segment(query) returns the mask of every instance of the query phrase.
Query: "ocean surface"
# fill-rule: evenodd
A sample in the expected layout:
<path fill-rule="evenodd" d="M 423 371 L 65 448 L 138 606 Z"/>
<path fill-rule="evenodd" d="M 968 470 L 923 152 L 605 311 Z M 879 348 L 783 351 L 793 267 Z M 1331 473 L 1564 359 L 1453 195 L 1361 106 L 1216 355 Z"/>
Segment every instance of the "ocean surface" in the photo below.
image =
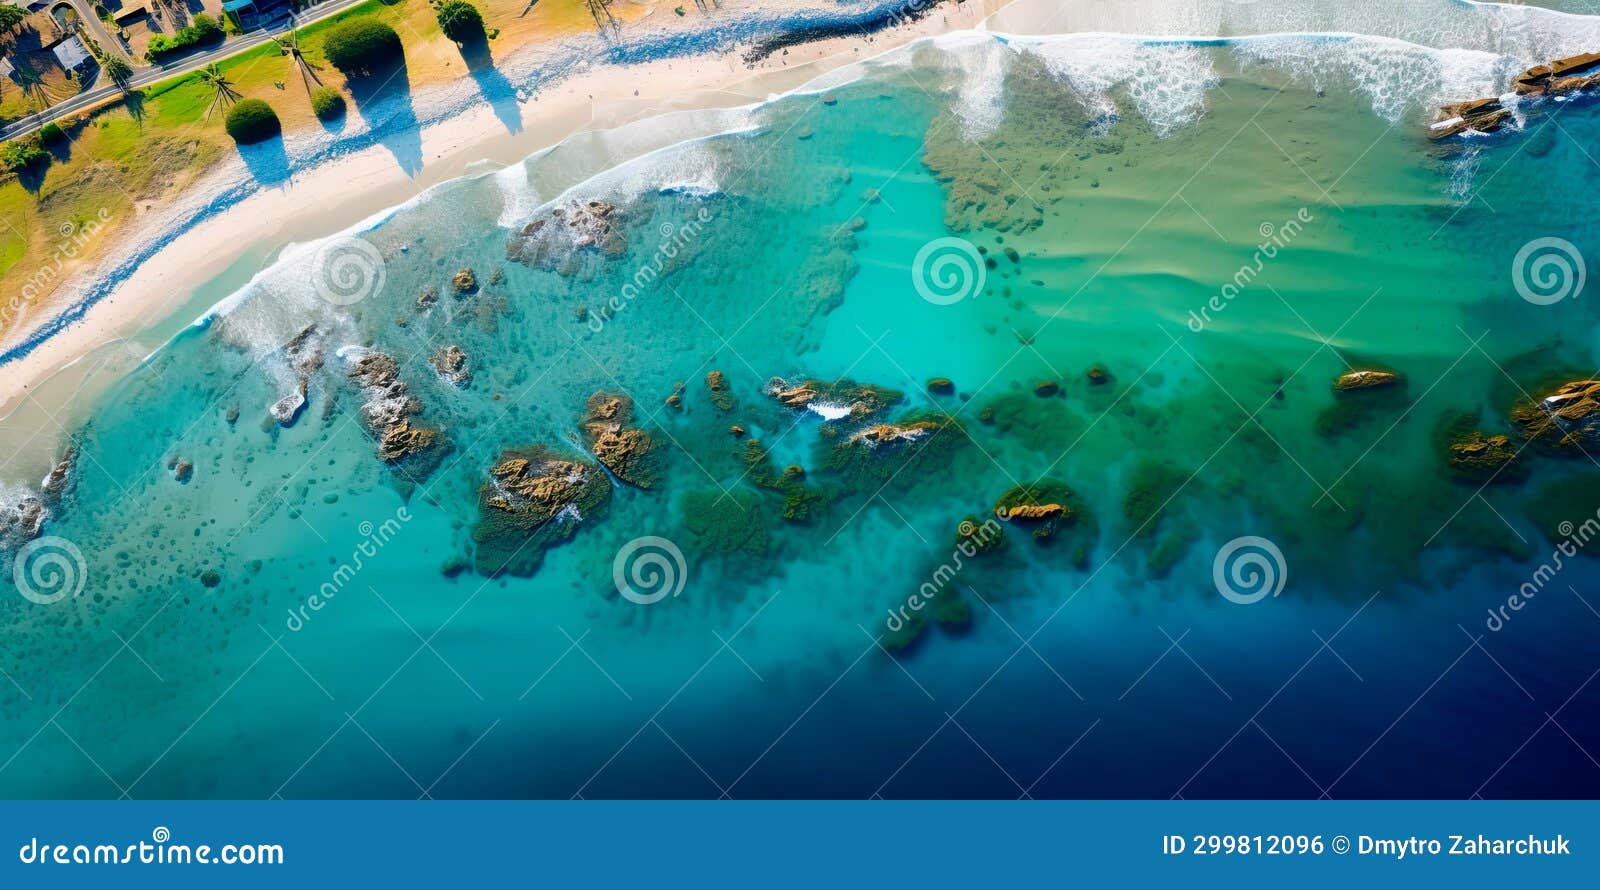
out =
<path fill-rule="evenodd" d="M 574 139 L 503 170 L 444 184 L 356 230 L 292 249 L 77 415 L 59 449 L 70 467 L 4 465 L 5 564 L 0 589 L 0 793 L 15 797 L 1580 797 L 1600 795 L 1600 587 L 1589 542 L 1600 499 L 1600 437 L 1552 447 L 1511 417 L 1600 365 L 1594 281 L 1600 105 L 1586 97 L 1522 102 L 1505 132 L 1430 143 L 1424 130 L 1438 104 L 1501 94 L 1525 67 L 1600 47 L 1600 17 L 1528 7 L 1424 0 L 1401 3 L 1018 3 L 977 31 L 924 40 L 747 109 L 676 114 Z M 1451 465 L 1468 434 L 1507 435 L 1515 460 L 1491 473 Z M 1399 374 L 1387 387 L 1340 394 L 1333 381 L 1353 369 Z M 990 518 L 1022 503 L 1053 518 Z"/>

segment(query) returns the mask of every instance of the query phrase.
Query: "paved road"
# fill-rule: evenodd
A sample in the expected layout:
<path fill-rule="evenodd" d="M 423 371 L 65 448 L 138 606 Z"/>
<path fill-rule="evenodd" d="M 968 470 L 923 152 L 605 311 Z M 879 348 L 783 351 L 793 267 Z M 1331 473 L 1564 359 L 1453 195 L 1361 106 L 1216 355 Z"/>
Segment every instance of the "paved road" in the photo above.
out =
<path fill-rule="evenodd" d="M 292 27 L 300 27 L 365 1 L 361 0 L 325 0 L 313 8 L 292 19 L 285 19 L 272 26 L 229 39 L 215 49 L 163 65 L 137 68 L 128 85 L 129 89 L 137 89 L 168 78 L 191 72 L 224 58 L 262 44 Z M 50 121 L 90 106 L 116 94 L 120 90 L 113 84 L 108 83 L 79 94 L 40 112 L 19 119 L 0 129 L 0 140 L 16 138 L 32 132 Z M 120 46 L 113 42 L 112 50 Z"/>
<path fill-rule="evenodd" d="M 100 46 L 103 51 L 114 53 L 131 61 L 131 58 L 123 48 L 121 42 L 109 31 L 101 20 L 95 16 L 89 0 L 67 0 L 77 13 L 81 25 Z"/>

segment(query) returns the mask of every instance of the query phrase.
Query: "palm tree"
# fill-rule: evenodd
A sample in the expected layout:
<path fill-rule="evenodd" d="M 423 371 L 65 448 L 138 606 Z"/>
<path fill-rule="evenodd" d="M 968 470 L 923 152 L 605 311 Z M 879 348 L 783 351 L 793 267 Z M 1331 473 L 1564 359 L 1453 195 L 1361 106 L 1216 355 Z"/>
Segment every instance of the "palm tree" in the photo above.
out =
<path fill-rule="evenodd" d="M 292 30 L 285 35 L 274 38 L 282 54 L 290 57 L 296 69 L 300 74 L 308 93 L 312 90 L 312 84 L 321 85 L 320 79 L 315 72 L 317 67 L 309 62 L 304 56 L 298 45 L 298 30 Z"/>
<path fill-rule="evenodd" d="M 238 100 L 241 96 L 222 72 L 219 66 L 214 63 L 198 71 L 200 81 L 210 87 L 213 91 L 213 98 L 206 115 L 207 120 L 220 107 L 226 107 Z"/>
<path fill-rule="evenodd" d="M 610 10 L 611 0 L 585 0 L 585 4 L 593 17 L 602 36 L 613 39 L 620 34 L 620 24 Z"/>
<path fill-rule="evenodd" d="M 107 55 L 101 62 L 102 71 L 110 80 L 124 92 L 128 92 L 128 83 L 133 73 L 132 66 L 118 55 Z"/>

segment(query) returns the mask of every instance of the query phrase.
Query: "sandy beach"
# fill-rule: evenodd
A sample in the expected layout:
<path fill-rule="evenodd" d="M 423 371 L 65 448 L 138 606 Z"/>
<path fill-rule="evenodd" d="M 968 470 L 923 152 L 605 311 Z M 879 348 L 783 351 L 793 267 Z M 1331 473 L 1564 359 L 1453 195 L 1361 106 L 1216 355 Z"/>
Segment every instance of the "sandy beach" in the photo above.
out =
<path fill-rule="evenodd" d="M 286 182 L 264 189 L 186 229 L 156 222 L 139 241 L 116 245 L 94 270 L 78 274 L 68 287 L 80 290 L 157 241 L 162 245 L 78 319 L 6 365 L 0 380 L 0 405 L 12 442 L 19 463 L 30 466 L 44 458 L 84 404 L 273 259 L 285 246 L 331 235 L 399 205 L 443 181 L 502 168 L 580 132 L 607 129 L 671 112 L 745 106 L 793 89 L 827 72 L 929 35 L 975 27 L 1009 0 L 968 0 L 870 36 L 827 39 L 795 46 L 750 65 L 742 56 L 747 48 L 628 65 L 596 64 L 537 91 L 516 104 L 522 125 L 514 134 L 495 120 L 504 110 L 478 100 L 442 122 L 420 127 L 422 168 L 411 176 L 378 144 L 304 169 L 293 169 Z M 200 205 L 247 174 L 243 161 L 233 160 L 191 191 L 190 201 Z M 158 220 L 182 216 L 187 207 L 171 207 L 152 215 Z M 535 55 L 551 48 L 534 45 L 518 51 Z M 668 142 L 706 134 L 675 133 Z"/>

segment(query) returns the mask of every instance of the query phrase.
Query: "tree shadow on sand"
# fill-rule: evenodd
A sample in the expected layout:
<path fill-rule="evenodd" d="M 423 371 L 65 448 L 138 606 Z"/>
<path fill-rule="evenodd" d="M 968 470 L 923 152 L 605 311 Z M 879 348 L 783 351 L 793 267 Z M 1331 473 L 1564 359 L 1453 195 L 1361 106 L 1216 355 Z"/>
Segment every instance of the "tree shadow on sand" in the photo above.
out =
<path fill-rule="evenodd" d="M 459 49 L 471 75 L 496 116 L 512 135 L 519 133 L 523 127 L 516 89 L 495 66 L 486 38 L 479 36 L 459 45 Z"/>
<path fill-rule="evenodd" d="M 282 136 L 276 136 L 258 143 L 237 146 L 240 155 L 253 177 L 263 185 L 274 185 L 287 181 L 290 174 L 290 167 Z"/>
<path fill-rule="evenodd" d="M 355 104 L 379 143 L 389 150 L 407 176 L 415 176 L 423 166 L 420 127 L 414 111 L 406 64 L 403 59 L 387 67 L 376 69 L 365 75 L 348 78 L 346 86 Z"/>

